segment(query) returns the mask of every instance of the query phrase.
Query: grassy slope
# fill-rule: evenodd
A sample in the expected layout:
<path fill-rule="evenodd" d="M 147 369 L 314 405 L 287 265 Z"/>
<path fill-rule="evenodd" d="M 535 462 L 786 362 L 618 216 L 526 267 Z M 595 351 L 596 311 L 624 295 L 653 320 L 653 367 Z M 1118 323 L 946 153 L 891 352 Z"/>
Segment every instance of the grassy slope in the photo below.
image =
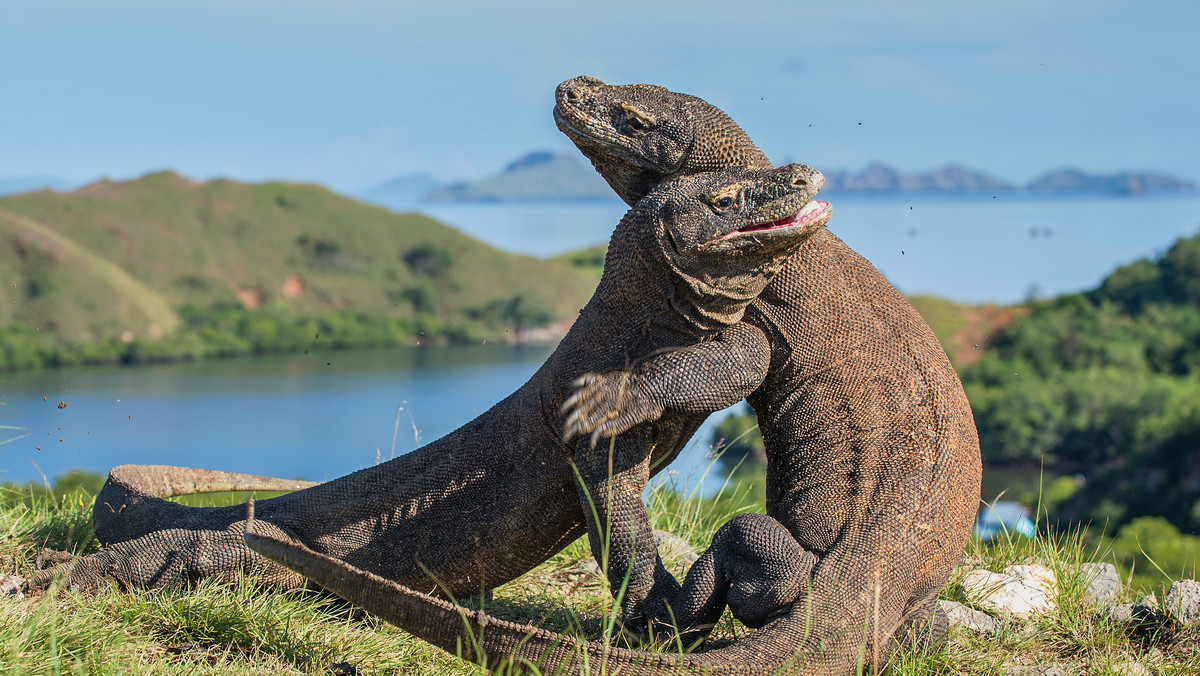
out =
<path fill-rule="evenodd" d="M 419 288 L 437 302 L 423 311 L 446 319 L 520 295 L 534 298 L 557 318 L 569 318 L 586 301 L 595 283 L 587 274 L 566 264 L 504 253 L 422 216 L 394 213 L 348 199 L 316 186 L 281 183 L 249 185 L 223 180 L 197 184 L 168 171 L 121 183 L 103 181 L 71 193 L 38 192 L 0 199 L 0 273 L 4 273 L 7 300 L 0 312 L 0 321 L 22 321 L 62 332 L 64 339 L 110 339 L 129 329 L 137 336 L 148 336 L 150 321 L 169 333 L 172 311 L 187 303 L 203 305 L 237 300 L 239 291 L 259 297 L 264 307 L 306 315 L 332 309 L 351 309 L 383 317 L 412 318 L 419 310 L 401 294 Z M 441 271 L 422 270 L 403 260 L 405 253 L 421 247 L 444 253 L 450 263 Z M 283 283 L 292 274 L 303 280 L 304 291 L 297 299 L 284 296 Z M 29 293 L 30 285 L 39 285 L 40 295 Z"/>
<path fill-rule="evenodd" d="M 92 673 L 336 673 L 475 674 L 481 671 L 339 602 L 305 591 L 283 593 L 245 583 L 226 585 L 203 583 L 192 589 L 133 594 L 110 592 L 93 598 L 74 595 L 16 600 L 0 598 L 0 671 L 18 673 L 77 671 Z M 913 651 L 900 656 L 890 673 L 898 676 L 938 674 L 1008 674 L 1013 666 L 1062 664 L 1066 673 L 1115 674 L 1114 665 L 1137 663 L 1159 673 L 1200 674 L 1200 628 L 1132 632 L 1104 621 L 1102 610 L 1083 602 L 1078 563 L 1107 556 L 1081 546 L 1079 538 L 1068 535 L 1053 541 L 1019 539 L 986 547 L 973 542 L 966 555 L 992 571 L 1032 556 L 1046 562 L 1060 577 L 1057 611 L 1029 621 L 1004 621 L 995 636 L 981 637 L 956 628 L 946 648 L 930 652 Z M 611 631 L 611 602 L 602 581 L 579 564 L 590 556 L 583 538 L 529 574 L 498 590 L 486 609 L 493 616 L 599 639 Z M 90 496 L 75 493 L 58 501 L 10 502 L 0 510 L 0 574 L 28 573 L 41 546 L 91 552 L 97 547 L 90 531 Z M 748 505 L 739 496 L 711 502 L 680 498 L 669 492 L 654 494 L 648 506 L 656 526 L 682 535 L 696 547 L 704 547 L 718 525 Z M 713 641 L 720 646 L 747 631 L 725 616 Z M 1162 593 L 1162 589 L 1126 590 L 1125 600 L 1138 599 L 1143 591 Z M 963 600 L 953 583 L 942 593 L 945 598 Z M 678 573 L 683 563 L 669 554 L 665 563 Z"/>

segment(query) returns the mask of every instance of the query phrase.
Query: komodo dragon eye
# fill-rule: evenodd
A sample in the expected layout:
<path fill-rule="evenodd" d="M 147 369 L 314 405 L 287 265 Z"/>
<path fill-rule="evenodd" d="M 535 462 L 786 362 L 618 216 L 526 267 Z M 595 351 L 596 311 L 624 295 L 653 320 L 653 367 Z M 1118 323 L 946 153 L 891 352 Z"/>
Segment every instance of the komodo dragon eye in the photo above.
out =
<path fill-rule="evenodd" d="M 631 107 L 623 108 L 624 118 L 621 123 L 624 131 L 636 135 L 640 135 L 652 130 L 654 127 L 654 121 L 649 117 L 638 109 Z"/>
<path fill-rule="evenodd" d="M 741 190 L 737 188 L 714 194 L 706 195 L 703 199 L 712 209 L 719 211 L 726 211 L 738 203 Z"/>

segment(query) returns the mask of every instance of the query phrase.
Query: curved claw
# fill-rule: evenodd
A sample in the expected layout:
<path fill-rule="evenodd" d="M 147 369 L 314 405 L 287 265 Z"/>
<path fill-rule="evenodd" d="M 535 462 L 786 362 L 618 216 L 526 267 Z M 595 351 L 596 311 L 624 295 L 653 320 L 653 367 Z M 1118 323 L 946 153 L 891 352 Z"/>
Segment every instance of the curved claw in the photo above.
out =
<path fill-rule="evenodd" d="M 645 404 L 632 395 L 631 379 L 635 376 L 625 371 L 617 371 L 606 374 L 586 374 L 573 381 L 572 386 L 576 389 L 559 410 L 566 416 L 563 429 L 563 439 L 565 443 L 575 436 L 589 435 L 588 443 L 592 449 L 604 438 L 614 436 L 641 422 L 653 418 L 653 413 L 647 413 Z"/>

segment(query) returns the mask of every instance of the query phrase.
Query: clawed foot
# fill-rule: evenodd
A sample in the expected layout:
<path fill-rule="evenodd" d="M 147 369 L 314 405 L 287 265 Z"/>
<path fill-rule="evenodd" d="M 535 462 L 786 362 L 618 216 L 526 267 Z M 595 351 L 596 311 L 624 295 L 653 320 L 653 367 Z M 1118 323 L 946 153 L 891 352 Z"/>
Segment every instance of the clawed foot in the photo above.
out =
<path fill-rule="evenodd" d="M 615 436 L 641 423 L 658 419 L 663 413 L 663 408 L 640 388 L 641 380 L 638 375 L 625 371 L 616 371 L 605 374 L 587 374 L 572 382 L 575 391 L 563 405 L 560 412 L 566 415 L 563 431 L 564 443 L 574 437 L 590 434 L 590 445 L 593 449 L 600 439 Z"/>

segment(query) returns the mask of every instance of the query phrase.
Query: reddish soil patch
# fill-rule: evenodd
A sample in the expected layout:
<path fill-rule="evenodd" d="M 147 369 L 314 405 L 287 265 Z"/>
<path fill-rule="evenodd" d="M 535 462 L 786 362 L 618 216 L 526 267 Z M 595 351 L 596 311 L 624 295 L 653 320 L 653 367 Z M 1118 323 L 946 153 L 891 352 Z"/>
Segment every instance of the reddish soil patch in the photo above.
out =
<path fill-rule="evenodd" d="M 957 367 L 961 368 L 977 362 L 982 355 L 991 337 L 1010 323 L 1014 319 L 1027 313 L 1027 309 L 1022 306 L 998 306 L 987 304 L 964 308 L 965 325 L 950 338 L 948 346 L 954 363 Z"/>

